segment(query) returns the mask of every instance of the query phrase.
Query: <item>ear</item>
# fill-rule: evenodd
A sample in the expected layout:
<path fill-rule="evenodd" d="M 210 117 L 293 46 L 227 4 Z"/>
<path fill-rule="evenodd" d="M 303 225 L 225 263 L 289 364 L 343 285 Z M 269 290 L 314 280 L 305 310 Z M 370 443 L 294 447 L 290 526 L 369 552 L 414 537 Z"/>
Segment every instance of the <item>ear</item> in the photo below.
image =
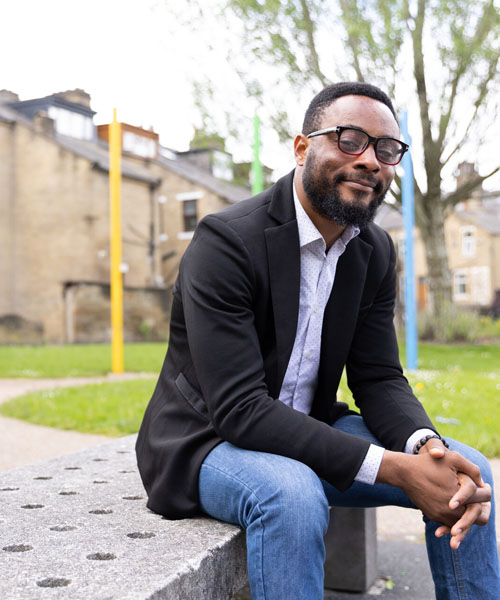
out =
<path fill-rule="evenodd" d="M 310 144 L 310 139 L 303 134 L 299 134 L 295 137 L 294 144 L 294 153 L 296 164 L 299 166 L 304 166 L 306 157 Z"/>

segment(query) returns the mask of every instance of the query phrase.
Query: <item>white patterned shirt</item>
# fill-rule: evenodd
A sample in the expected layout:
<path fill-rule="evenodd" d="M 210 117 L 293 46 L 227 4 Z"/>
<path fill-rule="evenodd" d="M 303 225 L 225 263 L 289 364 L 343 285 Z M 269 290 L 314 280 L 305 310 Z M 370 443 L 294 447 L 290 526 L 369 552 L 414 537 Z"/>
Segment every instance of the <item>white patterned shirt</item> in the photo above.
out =
<path fill-rule="evenodd" d="M 338 260 L 345 250 L 348 243 L 359 234 L 359 227 L 348 226 L 327 252 L 325 241 L 305 211 L 298 197 L 294 186 L 294 199 L 298 228 L 300 247 L 300 291 L 298 325 L 294 345 L 279 396 L 279 400 L 299 411 L 309 415 L 316 389 L 320 358 L 321 338 L 324 312 L 333 287 Z M 371 444 L 355 480 L 370 484 L 375 482 L 383 455 L 384 448 Z"/>

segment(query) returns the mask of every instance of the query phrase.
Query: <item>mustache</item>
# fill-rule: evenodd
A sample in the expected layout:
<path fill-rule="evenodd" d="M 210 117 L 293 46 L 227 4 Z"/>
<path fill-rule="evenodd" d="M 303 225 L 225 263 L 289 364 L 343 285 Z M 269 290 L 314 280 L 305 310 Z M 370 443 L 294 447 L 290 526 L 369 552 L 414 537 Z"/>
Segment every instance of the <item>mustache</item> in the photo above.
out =
<path fill-rule="evenodd" d="M 368 185 L 373 188 L 375 193 L 380 194 L 383 190 L 382 185 L 378 179 L 374 175 L 366 174 L 362 175 L 357 173 L 349 175 L 345 173 L 340 173 L 334 177 L 334 183 L 337 184 L 347 180 L 356 182 L 364 185 Z"/>

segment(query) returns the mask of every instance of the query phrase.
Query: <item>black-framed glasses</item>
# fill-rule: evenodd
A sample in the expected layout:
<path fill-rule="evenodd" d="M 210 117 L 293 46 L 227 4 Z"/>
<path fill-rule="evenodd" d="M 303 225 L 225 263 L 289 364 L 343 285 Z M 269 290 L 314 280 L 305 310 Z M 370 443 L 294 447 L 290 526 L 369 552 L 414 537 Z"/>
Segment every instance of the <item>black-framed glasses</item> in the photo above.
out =
<path fill-rule="evenodd" d="M 384 164 L 393 166 L 399 164 L 403 156 L 409 149 L 409 145 L 397 139 L 385 136 L 376 138 L 361 129 L 353 127 L 335 126 L 315 131 L 306 136 L 309 138 L 331 133 L 337 133 L 337 144 L 339 149 L 346 154 L 357 156 L 361 155 L 368 147 L 370 143 L 374 143 L 375 154 L 378 160 Z"/>

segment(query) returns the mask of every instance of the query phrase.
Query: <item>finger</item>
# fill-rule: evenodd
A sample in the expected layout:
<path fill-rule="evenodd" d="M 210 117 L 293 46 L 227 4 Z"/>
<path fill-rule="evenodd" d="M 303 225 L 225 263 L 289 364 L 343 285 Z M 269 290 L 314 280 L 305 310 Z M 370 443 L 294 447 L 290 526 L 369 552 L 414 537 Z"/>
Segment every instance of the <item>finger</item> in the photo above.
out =
<path fill-rule="evenodd" d="M 438 459 L 444 457 L 446 450 L 443 444 L 439 439 L 433 439 L 428 441 L 424 448 L 428 447 L 427 448 L 428 453 L 434 458 Z"/>
<path fill-rule="evenodd" d="M 459 489 L 457 491 L 452 497 L 449 502 L 449 506 L 451 510 L 458 508 L 458 506 L 463 505 L 470 503 L 470 499 L 474 496 L 477 490 L 479 489 L 474 482 L 470 477 L 462 473 L 458 473 L 457 477 L 459 485 Z"/>
<path fill-rule="evenodd" d="M 461 541 L 463 540 L 466 534 L 474 523 L 475 523 L 482 513 L 482 508 L 481 504 L 471 504 L 467 506 L 465 511 L 459 520 L 453 525 L 451 529 L 451 533 L 452 537 L 455 537 Z"/>
<path fill-rule="evenodd" d="M 459 473 L 457 477 L 460 487 L 450 500 L 449 505 L 451 510 L 453 510 L 459 506 L 474 503 L 487 502 L 491 500 L 491 486 L 485 483 L 483 487 L 478 488 L 470 478 L 466 475 Z"/>
<path fill-rule="evenodd" d="M 450 533 L 451 530 L 450 527 L 448 527 L 444 525 L 438 527 L 435 532 L 435 537 L 437 537 L 439 538 L 445 535 Z"/>
<path fill-rule="evenodd" d="M 457 471 L 461 472 L 469 476 L 474 482 L 477 486 L 482 487 L 485 485 L 482 479 L 479 467 L 473 463 L 468 460 L 456 451 L 453 451 L 446 453 L 447 458 L 453 463 Z"/>
<path fill-rule="evenodd" d="M 476 519 L 475 525 L 482 526 L 486 525 L 488 523 L 491 513 L 491 502 L 485 502 L 480 504 L 482 508 L 481 513 L 477 520 Z"/>
<path fill-rule="evenodd" d="M 490 502 L 492 495 L 491 488 L 488 483 L 484 488 L 476 488 L 475 492 L 469 499 L 465 504 L 473 503 Z"/>

